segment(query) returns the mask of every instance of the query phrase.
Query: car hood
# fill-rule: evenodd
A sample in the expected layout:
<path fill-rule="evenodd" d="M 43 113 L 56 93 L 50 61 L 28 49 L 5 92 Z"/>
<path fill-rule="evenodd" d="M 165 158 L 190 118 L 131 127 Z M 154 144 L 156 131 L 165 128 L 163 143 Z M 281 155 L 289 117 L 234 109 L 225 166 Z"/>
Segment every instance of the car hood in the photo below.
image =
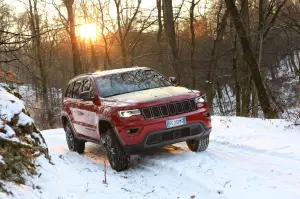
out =
<path fill-rule="evenodd" d="M 188 89 L 184 87 L 180 87 L 170 86 L 168 87 L 164 87 L 134 92 L 105 98 L 107 102 L 114 102 L 114 103 L 118 102 L 122 104 L 123 105 L 131 105 L 139 103 L 147 103 L 156 101 L 157 102 L 166 101 L 168 102 L 177 101 L 181 100 L 185 98 L 186 99 L 198 96 L 200 92 L 198 91 Z"/>

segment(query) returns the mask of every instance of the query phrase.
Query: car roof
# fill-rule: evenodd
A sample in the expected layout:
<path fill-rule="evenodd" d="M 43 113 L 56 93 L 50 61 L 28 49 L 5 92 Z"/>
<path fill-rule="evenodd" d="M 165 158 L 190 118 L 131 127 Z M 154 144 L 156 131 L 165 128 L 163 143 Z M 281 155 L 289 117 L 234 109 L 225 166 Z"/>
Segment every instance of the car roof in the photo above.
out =
<path fill-rule="evenodd" d="M 70 83 L 77 80 L 77 79 L 86 77 L 91 76 L 95 77 L 99 77 L 107 75 L 117 74 L 127 72 L 138 70 L 151 70 L 150 68 L 146 67 L 142 67 L 134 66 L 136 67 L 125 68 L 115 69 L 102 71 L 91 73 L 87 73 L 76 76 L 69 81 L 69 83 Z"/>
<path fill-rule="evenodd" d="M 127 72 L 138 70 L 148 70 L 151 68 L 145 67 L 141 67 L 135 66 L 137 67 L 123 68 L 117 69 L 107 70 L 99 72 L 92 73 L 92 76 L 96 77 L 108 75 L 117 74 Z"/>

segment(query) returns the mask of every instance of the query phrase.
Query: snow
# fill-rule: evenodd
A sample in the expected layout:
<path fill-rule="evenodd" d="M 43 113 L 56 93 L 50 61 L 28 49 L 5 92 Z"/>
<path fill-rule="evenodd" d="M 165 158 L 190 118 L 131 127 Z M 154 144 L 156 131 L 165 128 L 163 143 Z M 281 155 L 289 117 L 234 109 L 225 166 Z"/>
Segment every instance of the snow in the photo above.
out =
<path fill-rule="evenodd" d="M 46 148 L 47 148 L 46 143 L 45 145 L 41 137 L 38 133 L 33 132 L 33 134 L 32 132 L 33 137 L 38 139 L 41 147 Z"/>
<path fill-rule="evenodd" d="M 8 92 L 3 88 L 3 84 L 0 84 L 0 138 L 8 139 L 12 139 L 12 138 L 15 134 L 14 130 L 8 125 L 7 126 L 7 122 L 10 122 L 15 116 L 19 117 L 17 125 L 23 126 L 24 125 L 31 125 L 34 121 L 28 116 L 21 111 L 25 109 L 24 102 L 12 94 Z M 19 138 L 14 138 L 13 142 L 14 141 L 18 141 L 19 143 Z"/>
<path fill-rule="evenodd" d="M 115 74 L 128 72 L 138 70 L 143 70 L 150 69 L 146 67 L 142 67 L 134 66 L 136 67 L 125 68 L 115 69 L 102 71 L 100 72 L 96 72 L 92 74 L 95 76 L 101 76 Z"/>
<path fill-rule="evenodd" d="M 14 116 L 20 114 L 23 109 L 25 109 L 24 102 L 12 94 L 8 92 L 3 88 L 0 85 L 1 90 L 0 91 L 0 116 L 2 120 L 10 121 Z M 25 120 L 24 122 L 26 122 Z"/>
<path fill-rule="evenodd" d="M 15 135 L 15 134 L 14 130 L 10 127 L 11 126 L 5 125 L 4 130 L 5 133 L 1 133 L 0 131 L 0 138 L 9 138 Z"/>
<path fill-rule="evenodd" d="M 0 85 L 0 139 L 8 140 L 12 142 L 17 142 L 24 145 L 28 145 L 28 144 L 24 142 L 17 137 L 15 132 L 11 126 L 9 126 L 12 119 L 17 119 L 18 121 L 16 125 L 21 126 L 31 125 L 35 122 L 29 116 L 21 111 L 25 110 L 24 102 L 10 93 L 5 89 L 3 87 L 7 85 L 1 84 Z M 41 146 L 46 148 L 47 147 L 38 134 L 34 134 L 34 136 L 40 140 Z M 2 156 L 0 156 L 0 164 L 4 164 L 5 163 Z M 23 135 L 26 136 L 30 136 L 28 135 Z"/>
<path fill-rule="evenodd" d="M 190 152 L 184 142 L 131 157 L 131 168 L 127 171 L 118 173 L 111 169 L 107 160 L 104 147 L 93 144 L 87 144 L 85 153 L 81 155 L 68 151 L 63 129 L 56 129 L 43 131 L 43 135 L 47 142 L 54 165 L 50 164 L 42 156 L 36 160 L 40 166 L 38 170 L 39 174 L 33 178 L 27 177 L 27 185 L 18 186 L 6 182 L 6 186 L 14 192 L 14 197 L 0 193 L 0 199 L 56 199 L 60 199 L 139 198 L 187 198 L 224 199 L 251 199 L 255 198 L 262 199 L 270 198 L 277 199 L 285 198 L 292 199 L 300 199 L 300 186 L 300 127 L 283 120 L 271 120 L 234 117 L 223 117 L 217 116 L 212 118 L 213 128 L 210 145 L 206 152 L 198 153 Z M 107 169 L 107 184 L 103 184 L 105 164 Z"/>
<path fill-rule="evenodd" d="M 18 126 L 19 125 L 25 126 L 26 125 L 30 125 L 34 123 L 33 119 L 28 116 L 22 112 L 22 113 L 19 114 Z"/>
<path fill-rule="evenodd" d="M 2 156 L 0 154 L 0 165 L 2 164 L 6 164 L 5 163 Z"/>

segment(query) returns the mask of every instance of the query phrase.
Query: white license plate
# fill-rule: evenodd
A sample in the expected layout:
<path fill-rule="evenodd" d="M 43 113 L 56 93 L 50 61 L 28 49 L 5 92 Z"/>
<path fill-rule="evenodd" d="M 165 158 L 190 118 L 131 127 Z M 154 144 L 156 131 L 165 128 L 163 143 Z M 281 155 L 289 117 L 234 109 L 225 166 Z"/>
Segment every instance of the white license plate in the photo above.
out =
<path fill-rule="evenodd" d="M 183 118 L 179 118 L 171 120 L 167 120 L 166 123 L 166 127 L 169 128 L 175 127 L 183 125 L 187 124 L 186 123 L 186 117 L 181 117 Z"/>

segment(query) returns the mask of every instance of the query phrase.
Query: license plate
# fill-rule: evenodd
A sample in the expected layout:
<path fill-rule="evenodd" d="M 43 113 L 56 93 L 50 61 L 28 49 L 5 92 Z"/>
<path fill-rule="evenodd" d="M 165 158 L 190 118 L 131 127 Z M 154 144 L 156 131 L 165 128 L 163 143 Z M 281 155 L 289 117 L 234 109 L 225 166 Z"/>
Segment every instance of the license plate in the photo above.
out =
<path fill-rule="evenodd" d="M 175 127 L 183 125 L 187 124 L 186 123 L 186 118 L 184 117 L 180 118 L 179 118 L 171 120 L 167 120 L 166 123 L 166 127 L 169 128 Z"/>

